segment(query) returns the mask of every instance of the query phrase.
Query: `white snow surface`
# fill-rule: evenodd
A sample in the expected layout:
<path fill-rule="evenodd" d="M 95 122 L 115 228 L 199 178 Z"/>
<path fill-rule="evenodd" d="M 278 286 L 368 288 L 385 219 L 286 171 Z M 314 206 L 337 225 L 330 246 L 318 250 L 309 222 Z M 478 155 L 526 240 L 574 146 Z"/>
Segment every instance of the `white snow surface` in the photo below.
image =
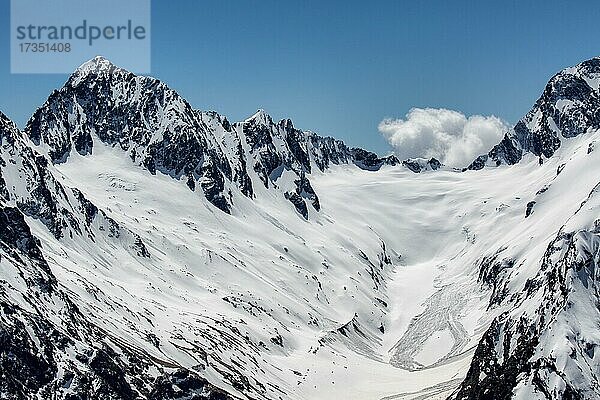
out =
<path fill-rule="evenodd" d="M 28 220 L 57 279 L 90 319 L 114 334 L 114 338 L 149 353 L 166 365 L 193 367 L 214 384 L 244 398 L 221 373 L 233 365 L 252 382 L 264 383 L 267 394 L 254 393 L 257 398 L 309 399 L 444 399 L 458 386 L 468 370 L 475 346 L 500 308 L 488 310 L 489 291 L 477 282 L 479 261 L 503 248 L 503 256 L 526 260 L 511 272 L 511 292 L 519 292 L 527 279 L 535 275 L 548 244 L 598 182 L 599 150 L 587 155 L 588 144 L 599 137 L 597 132 L 566 140 L 557 154 L 540 166 L 534 156 L 526 156 L 521 164 L 461 173 L 445 170 L 415 174 L 400 166 L 386 166 L 376 172 L 362 170 L 350 164 L 311 174 L 311 182 L 321 201 L 322 210 L 304 221 L 280 193 L 255 184 L 256 200 L 236 193 L 231 216 L 211 206 L 202 193 L 167 175 L 153 175 L 131 162 L 124 152 L 95 141 L 93 155 L 83 156 L 73 151 L 67 162 L 48 167 L 65 186 L 75 187 L 116 222 L 141 237 L 151 256 L 143 261 L 109 240 L 81 241 L 54 238 L 38 220 Z M 524 217 L 527 202 L 537 201 L 532 216 Z M 204 361 L 194 349 L 201 349 L 208 354 Z M 285 172 L 277 183 L 286 186 Z M 557 177 L 557 167 L 568 163 Z"/>

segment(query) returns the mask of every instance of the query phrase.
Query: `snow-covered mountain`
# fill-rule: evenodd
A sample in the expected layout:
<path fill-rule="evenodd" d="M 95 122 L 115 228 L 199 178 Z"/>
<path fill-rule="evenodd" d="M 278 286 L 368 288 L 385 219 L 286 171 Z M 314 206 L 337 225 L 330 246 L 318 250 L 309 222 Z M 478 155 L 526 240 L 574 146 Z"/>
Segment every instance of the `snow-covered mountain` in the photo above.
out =
<path fill-rule="evenodd" d="M 360 149 L 350 149 L 340 141 L 296 129 L 289 119 L 276 123 L 262 109 L 247 120 L 232 125 L 225 117 L 213 112 L 202 112 L 195 110 L 174 91 L 158 80 L 148 77 L 138 76 L 117 67 L 99 56 L 78 68 L 61 90 L 54 92 L 43 106 L 38 109 L 24 130 L 36 145 L 41 145 L 44 151 L 55 164 L 65 162 L 73 150 L 82 155 L 93 154 L 94 140 L 110 146 L 117 145 L 129 155 L 133 162 L 144 167 L 154 174 L 158 171 L 178 179 L 184 178 L 192 191 L 198 183 L 209 202 L 229 213 L 234 203 L 234 191 L 253 198 L 257 185 L 272 186 L 285 171 L 292 178 L 280 189 L 303 216 L 308 219 L 307 199 L 317 212 L 320 203 L 306 176 L 314 169 L 325 170 L 330 164 L 353 163 L 364 169 L 376 170 L 385 164 L 395 165 L 399 162 L 393 155 L 382 160 L 374 154 Z"/>
<path fill-rule="evenodd" d="M 600 58 L 557 73 L 533 108 L 498 145 L 463 172 L 443 167 L 437 160 L 384 158 L 295 127 L 290 120 L 274 121 L 264 110 L 237 124 L 214 112 L 197 111 L 162 81 L 129 73 L 98 57 L 81 66 L 36 112 L 22 132 L 0 113 L 0 398 L 125 399 L 596 399 L 600 390 L 600 292 L 599 287 L 600 193 L 597 111 L 600 107 Z"/>

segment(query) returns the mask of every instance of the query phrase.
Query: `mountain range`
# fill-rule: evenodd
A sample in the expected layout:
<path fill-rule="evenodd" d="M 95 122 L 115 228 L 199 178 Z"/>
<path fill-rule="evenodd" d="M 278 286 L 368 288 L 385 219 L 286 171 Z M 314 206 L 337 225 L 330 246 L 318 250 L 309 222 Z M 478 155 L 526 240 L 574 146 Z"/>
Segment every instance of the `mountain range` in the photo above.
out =
<path fill-rule="evenodd" d="M 433 159 L 385 157 L 294 126 L 289 118 L 276 122 L 262 109 L 244 121 L 232 122 L 216 112 L 198 111 L 160 80 L 133 74 L 98 56 L 79 67 L 61 88 L 52 93 L 22 130 L 0 112 L 0 398 L 13 399 L 415 399 L 600 399 L 600 150 L 600 57 L 556 73 L 530 111 L 488 152 L 460 171 Z"/>

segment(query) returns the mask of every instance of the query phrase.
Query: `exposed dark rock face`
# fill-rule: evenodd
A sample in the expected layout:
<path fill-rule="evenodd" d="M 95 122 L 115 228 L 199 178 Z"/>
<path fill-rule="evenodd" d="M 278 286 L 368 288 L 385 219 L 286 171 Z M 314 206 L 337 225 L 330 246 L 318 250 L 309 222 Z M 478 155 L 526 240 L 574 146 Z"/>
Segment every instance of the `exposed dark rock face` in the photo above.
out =
<path fill-rule="evenodd" d="M 484 168 L 489 158 L 489 157 L 486 153 L 485 155 L 481 155 L 476 158 L 466 169 L 469 170 L 480 170 Z"/>
<path fill-rule="evenodd" d="M 60 238 L 64 230 L 70 227 L 76 230 L 81 230 L 77 223 L 71 218 L 72 212 L 69 206 L 69 196 L 66 190 L 47 171 L 47 159 L 31 149 L 14 124 L 4 117 L 0 126 L 0 149 L 2 173 L 0 174 L 3 178 L 0 184 L 3 188 L 3 201 L 15 201 L 19 208 L 24 214 L 38 219 L 45 224 L 55 237 Z M 24 186 L 27 194 L 11 195 L 7 189 L 8 184 L 12 186 Z M 74 226 L 70 226 L 69 222 L 72 222 Z"/>
<path fill-rule="evenodd" d="M 519 335 L 512 352 L 505 351 L 504 354 L 497 354 L 493 349 L 501 333 L 498 323 L 494 321 L 479 343 L 474 355 L 473 362 L 467 376 L 454 397 L 456 399 L 482 400 L 487 399 L 508 400 L 512 398 L 518 375 L 531 370 L 528 362 L 538 344 L 535 335 Z M 503 339 L 508 346 L 511 341 L 511 335 L 507 334 Z M 518 328 L 520 333 L 527 333 L 527 327 L 522 326 Z M 497 360 L 503 359 L 502 364 Z"/>
<path fill-rule="evenodd" d="M 321 171 L 323 171 L 333 165 L 347 164 L 352 162 L 352 156 L 349 149 L 342 141 L 329 137 L 321 137 L 309 131 L 307 134 L 311 150 L 311 154 L 316 164 Z"/>
<path fill-rule="evenodd" d="M 526 208 L 525 218 L 529 217 L 533 212 L 536 201 L 530 201 L 532 202 L 528 202 Z"/>
<path fill-rule="evenodd" d="M 286 119 L 279 122 L 279 126 L 285 133 L 285 140 L 291 154 L 298 164 L 302 172 L 310 173 L 311 171 L 310 156 L 308 150 L 308 141 L 304 132 L 294 128 L 292 121 L 290 119 Z"/>
<path fill-rule="evenodd" d="M 70 318 L 60 327 L 50 321 L 57 316 L 49 314 L 45 316 L 29 313 L 6 297 L 4 291 L 0 291 L 0 369 L 3 378 L 0 382 L 0 396 L 4 399 L 54 398 L 67 400 L 82 399 L 117 399 L 121 400 L 140 399 L 183 399 L 187 398 L 204 399 L 230 399 L 234 398 L 193 373 L 182 368 L 174 373 L 166 372 L 156 380 L 147 372 L 151 364 L 160 371 L 165 370 L 159 365 L 154 365 L 152 359 L 143 354 L 141 359 L 126 348 L 118 348 L 119 355 L 113 348 L 99 344 L 108 334 L 87 322 L 72 304 L 63 312 Z M 40 300 L 32 287 L 31 296 L 25 299 L 47 311 L 46 299 Z M 65 301 L 69 304 L 69 300 L 63 292 L 57 292 L 51 299 Z M 75 359 L 69 359 L 67 353 L 75 353 Z"/>
<path fill-rule="evenodd" d="M 307 204 L 305 200 L 308 200 L 316 211 L 320 211 L 320 205 L 319 200 L 310 183 L 303 172 L 298 179 L 294 181 L 296 187 L 295 191 L 285 193 L 286 198 L 291 202 L 299 213 L 306 219 L 309 217 Z"/>
<path fill-rule="evenodd" d="M 438 170 L 442 165 L 440 161 L 434 158 L 431 158 L 428 162 L 429 165 L 432 170 Z"/>
<path fill-rule="evenodd" d="M 32 236 L 28 225 L 26 224 L 22 214 L 17 209 L 8 207 L 0 209 L 0 240 L 6 251 L 16 256 L 14 251 L 18 251 L 26 255 L 28 259 L 35 260 L 41 263 L 42 259 L 42 255 L 39 248 L 40 244 L 38 239 Z M 50 272 L 48 269 L 44 268 L 46 273 Z"/>
<path fill-rule="evenodd" d="M 152 392 L 148 395 L 148 400 L 181 400 L 189 398 L 196 400 L 233 400 L 234 398 L 225 392 L 214 388 L 213 386 L 204 379 L 189 371 L 190 370 L 180 369 L 176 371 L 158 378 L 154 385 Z M 190 393 L 195 393 L 192 397 L 188 397 Z"/>
<path fill-rule="evenodd" d="M 97 356 L 89 361 L 90 373 L 67 358 L 66 354 L 71 351 L 77 352 L 86 347 L 80 358 L 85 363 L 84 351 L 92 351 L 93 346 L 104 334 L 97 328 L 87 323 L 76 307 L 62 290 L 58 288 L 57 281 L 41 253 L 39 240 L 33 237 L 20 211 L 14 208 L 1 208 L 0 213 L 0 256 L 16 270 L 21 280 L 9 284 L 5 281 L 0 281 L 0 368 L 3 378 L 0 382 L 0 397 L 12 399 L 32 398 L 36 397 L 65 399 L 74 398 L 131 399 L 137 397 L 124 380 L 125 372 L 113 363 L 102 367 Z M 19 295 L 15 293 L 20 285 L 24 285 Z M 56 311 L 56 306 L 61 304 L 63 308 Z"/>
<path fill-rule="evenodd" d="M 49 171 L 47 158 L 35 151 L 13 123 L 4 118 L 0 123 L 0 157 L 0 193 L 4 202 L 13 201 L 20 212 L 43 223 L 54 236 L 59 239 L 65 236 L 82 235 L 86 234 L 92 237 L 96 234 L 92 226 L 93 221 L 98 217 L 100 226 L 104 227 L 116 237 L 124 234 L 130 242 L 134 242 L 136 238 L 132 234 L 117 225 L 84 196 L 80 190 L 64 187 Z"/>
<path fill-rule="evenodd" d="M 376 170 L 380 169 L 384 165 L 390 165 L 394 166 L 400 163 L 396 156 L 393 155 L 383 158 L 378 157 L 376 154 L 359 148 L 352 148 L 350 152 L 353 158 L 353 162 L 358 166 L 363 169 L 370 170 Z"/>
<path fill-rule="evenodd" d="M 287 192 L 286 191 L 285 196 L 294 206 L 299 213 L 306 219 L 308 219 L 308 209 L 305 202 L 299 194 L 295 192 Z"/>
<path fill-rule="evenodd" d="M 315 210 L 318 211 L 320 210 L 320 205 L 319 200 L 316 194 L 309 181 L 304 174 L 301 174 L 300 179 L 294 181 L 297 188 L 296 191 L 301 197 L 311 202 L 312 205 Z"/>
<path fill-rule="evenodd" d="M 486 288 L 491 290 L 491 294 L 488 309 L 490 309 L 499 305 L 505 300 L 509 292 L 507 287 L 506 276 L 514 266 L 514 259 L 499 259 L 499 254 L 502 252 L 500 251 L 491 256 L 485 257 L 479 262 L 479 272 L 478 281 Z"/>
<path fill-rule="evenodd" d="M 443 165 L 437 159 L 433 158 L 428 160 L 424 159 L 409 159 L 402 161 L 402 165 L 410 170 L 415 173 L 419 173 L 428 170 L 437 170 Z"/>

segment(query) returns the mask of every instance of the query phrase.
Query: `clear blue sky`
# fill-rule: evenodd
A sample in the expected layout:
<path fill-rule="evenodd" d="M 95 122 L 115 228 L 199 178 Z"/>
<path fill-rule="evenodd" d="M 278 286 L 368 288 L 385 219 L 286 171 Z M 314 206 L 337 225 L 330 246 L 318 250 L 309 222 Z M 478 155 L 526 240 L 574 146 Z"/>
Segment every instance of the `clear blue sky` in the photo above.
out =
<path fill-rule="evenodd" d="M 378 122 L 385 117 L 403 117 L 411 107 L 443 107 L 469 114 L 496 115 L 513 123 L 527 111 L 539 95 L 548 79 L 558 70 L 600 54 L 600 3 L 593 1 L 405 1 L 240 1 L 154 0 L 152 4 L 152 74 L 180 92 L 195 108 L 216 110 L 234 120 L 243 119 L 262 107 L 276 118 L 292 117 L 298 127 L 341 138 L 350 143 L 383 153 L 390 150 L 377 131 Z M 0 25 L 3 30 L 0 40 L 0 109 L 21 126 L 52 90 L 61 86 L 67 75 L 11 75 L 9 57 L 9 0 L 0 0 Z"/>

